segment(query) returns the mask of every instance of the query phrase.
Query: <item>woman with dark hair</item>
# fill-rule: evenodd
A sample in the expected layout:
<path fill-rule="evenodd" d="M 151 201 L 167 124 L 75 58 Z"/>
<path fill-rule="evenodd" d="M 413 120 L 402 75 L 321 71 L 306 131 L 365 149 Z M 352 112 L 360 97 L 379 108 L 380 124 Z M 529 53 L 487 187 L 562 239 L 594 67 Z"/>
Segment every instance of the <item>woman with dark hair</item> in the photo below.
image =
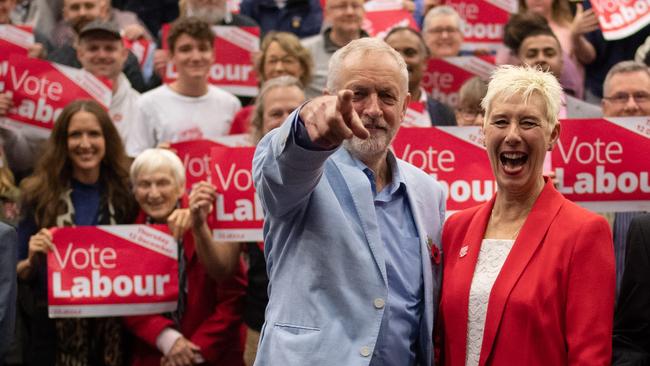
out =
<path fill-rule="evenodd" d="M 50 228 L 77 225 L 108 225 L 132 222 L 135 206 L 128 184 L 128 160 L 118 133 L 105 110 L 95 101 L 78 100 L 65 107 L 56 122 L 41 158 L 38 162 L 33 174 L 22 182 L 24 216 L 18 226 L 19 260 L 17 267 L 18 277 L 27 282 L 33 292 L 35 304 L 30 321 L 31 338 L 28 343 L 28 364 L 85 365 L 119 365 L 123 363 L 122 328 L 117 318 L 51 319 L 47 318 L 47 286 L 46 253 L 52 248 Z"/>

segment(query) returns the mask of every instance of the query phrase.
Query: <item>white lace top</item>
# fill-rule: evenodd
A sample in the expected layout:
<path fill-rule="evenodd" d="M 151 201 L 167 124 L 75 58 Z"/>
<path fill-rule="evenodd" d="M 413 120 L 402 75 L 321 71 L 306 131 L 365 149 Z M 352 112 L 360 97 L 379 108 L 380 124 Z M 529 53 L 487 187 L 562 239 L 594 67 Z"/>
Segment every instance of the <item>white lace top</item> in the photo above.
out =
<path fill-rule="evenodd" d="M 466 366 L 471 366 L 478 365 L 481 351 L 489 297 L 494 283 L 514 243 L 514 240 L 492 239 L 484 239 L 482 242 L 470 290 L 466 350 Z"/>

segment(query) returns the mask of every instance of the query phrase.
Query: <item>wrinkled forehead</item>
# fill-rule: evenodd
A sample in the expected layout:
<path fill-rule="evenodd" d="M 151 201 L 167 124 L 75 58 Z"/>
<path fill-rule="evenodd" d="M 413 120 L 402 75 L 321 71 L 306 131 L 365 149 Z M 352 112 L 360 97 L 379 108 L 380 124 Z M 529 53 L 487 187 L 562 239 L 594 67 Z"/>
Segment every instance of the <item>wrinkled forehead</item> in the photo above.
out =
<path fill-rule="evenodd" d="M 89 4 L 97 6 L 101 5 L 105 0 L 64 0 L 63 3 L 64 7 L 68 8 L 74 6 Z"/>
<path fill-rule="evenodd" d="M 458 22 L 458 18 L 451 14 L 439 14 L 429 19 L 428 25 L 427 29 L 438 27 L 446 27 L 450 26 L 459 28 L 461 26 Z"/>
<path fill-rule="evenodd" d="M 650 74 L 645 71 L 635 71 L 631 72 L 624 72 L 613 74 L 606 87 L 610 90 L 606 90 L 606 94 L 614 94 L 620 92 L 645 92 L 650 93 Z"/>
<path fill-rule="evenodd" d="M 408 88 L 408 74 L 406 70 L 406 66 L 402 69 L 400 65 L 393 55 L 387 50 L 354 50 L 341 60 L 341 69 L 355 73 L 366 71 L 370 73 L 376 72 L 380 73 L 384 73 L 388 72 L 397 76 L 395 80 L 375 80 L 379 82 L 382 81 L 387 82 L 394 81 L 405 92 Z M 382 60 L 381 69 L 369 69 L 367 63 L 368 59 Z M 339 88 L 345 84 L 347 80 L 337 80 Z M 398 55 L 401 61 L 401 55 Z"/>

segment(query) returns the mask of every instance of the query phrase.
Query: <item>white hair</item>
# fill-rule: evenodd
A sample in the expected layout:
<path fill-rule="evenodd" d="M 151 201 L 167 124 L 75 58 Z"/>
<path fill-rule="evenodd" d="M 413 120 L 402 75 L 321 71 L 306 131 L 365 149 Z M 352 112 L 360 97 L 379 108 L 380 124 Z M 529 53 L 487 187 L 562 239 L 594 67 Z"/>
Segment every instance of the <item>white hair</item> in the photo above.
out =
<path fill-rule="evenodd" d="M 492 73 L 486 94 L 481 103 L 481 107 L 485 110 L 484 127 L 487 122 L 487 119 L 491 112 L 492 106 L 492 102 L 498 97 L 508 99 L 516 94 L 521 94 L 526 104 L 530 96 L 536 93 L 541 96 L 546 107 L 546 118 L 548 122 L 548 127 L 551 131 L 558 122 L 558 116 L 561 105 L 562 88 L 557 79 L 552 73 L 543 71 L 538 67 L 505 65 L 499 67 Z"/>
<path fill-rule="evenodd" d="M 408 72 L 406 64 L 401 55 L 381 39 L 367 37 L 354 40 L 338 50 L 333 54 L 329 62 L 327 85 L 327 90 L 333 94 L 337 92 L 340 86 L 339 79 L 340 70 L 344 62 L 349 56 L 361 54 L 364 57 L 371 53 L 384 53 L 391 57 L 397 63 L 402 80 L 399 84 L 404 92 L 408 91 Z"/>
<path fill-rule="evenodd" d="M 611 67 L 606 76 L 605 80 L 603 84 L 603 91 L 606 96 L 608 96 L 610 90 L 610 86 L 611 80 L 614 76 L 618 74 L 626 73 L 645 72 L 650 78 L 650 68 L 643 63 L 638 62 L 631 60 L 626 60 L 618 63 Z"/>
<path fill-rule="evenodd" d="M 423 23 L 423 29 L 422 34 L 426 33 L 430 29 L 430 24 L 432 20 L 441 16 L 453 16 L 455 22 L 458 29 L 461 30 L 463 23 L 462 19 L 458 13 L 453 7 L 446 5 L 440 5 L 442 6 L 437 6 L 429 10 L 425 16 Z"/>
<path fill-rule="evenodd" d="M 147 149 L 140 153 L 133 162 L 130 169 L 130 176 L 131 184 L 135 186 L 136 185 L 136 181 L 140 173 L 145 172 L 159 171 L 165 169 L 169 169 L 173 176 L 177 185 L 184 188 L 186 179 L 184 165 L 178 156 L 169 150 L 160 148 L 153 148 L 151 149 Z"/>

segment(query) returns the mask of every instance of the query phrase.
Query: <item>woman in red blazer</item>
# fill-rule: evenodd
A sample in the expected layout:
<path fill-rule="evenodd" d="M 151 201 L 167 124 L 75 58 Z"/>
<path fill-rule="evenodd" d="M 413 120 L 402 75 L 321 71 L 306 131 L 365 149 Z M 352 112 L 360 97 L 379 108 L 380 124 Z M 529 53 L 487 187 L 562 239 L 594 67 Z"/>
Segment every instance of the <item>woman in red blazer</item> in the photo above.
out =
<path fill-rule="evenodd" d="M 443 229 L 444 275 L 440 310 L 444 340 L 442 357 L 445 365 L 590 365 L 608 365 L 611 361 L 611 338 L 615 290 L 614 253 L 609 226 L 604 219 L 566 200 L 542 174 L 546 152 L 552 150 L 561 129 L 556 117 L 560 107 L 561 89 L 554 76 L 537 69 L 506 66 L 495 70 L 482 105 L 486 112 L 484 126 L 485 144 L 498 186 L 498 193 L 487 203 L 455 214 L 448 219 Z"/>
<path fill-rule="evenodd" d="M 199 220 L 187 210 L 178 210 L 176 206 L 187 207 L 187 201 L 184 197 L 185 183 L 184 167 L 179 158 L 169 150 L 159 149 L 149 149 L 140 154 L 131 165 L 131 176 L 135 197 L 142 210 L 137 223 L 177 223 L 170 226 L 175 237 L 182 239 L 179 254 L 183 259 L 179 264 L 179 287 L 184 290 L 184 294 L 179 294 L 179 310 L 169 314 L 127 317 L 124 322 L 137 339 L 133 347 L 132 366 L 182 366 L 195 364 L 233 366 L 243 366 L 243 350 L 245 331 L 243 315 L 246 281 L 242 266 L 233 265 L 235 274 L 218 282 L 210 278 L 205 268 L 198 260 L 195 242 L 204 241 L 203 246 L 211 245 L 211 234 L 205 222 L 205 215 Z M 186 230 L 191 221 L 201 221 L 192 223 L 192 230 Z M 193 205 L 198 204 L 190 199 Z"/>

